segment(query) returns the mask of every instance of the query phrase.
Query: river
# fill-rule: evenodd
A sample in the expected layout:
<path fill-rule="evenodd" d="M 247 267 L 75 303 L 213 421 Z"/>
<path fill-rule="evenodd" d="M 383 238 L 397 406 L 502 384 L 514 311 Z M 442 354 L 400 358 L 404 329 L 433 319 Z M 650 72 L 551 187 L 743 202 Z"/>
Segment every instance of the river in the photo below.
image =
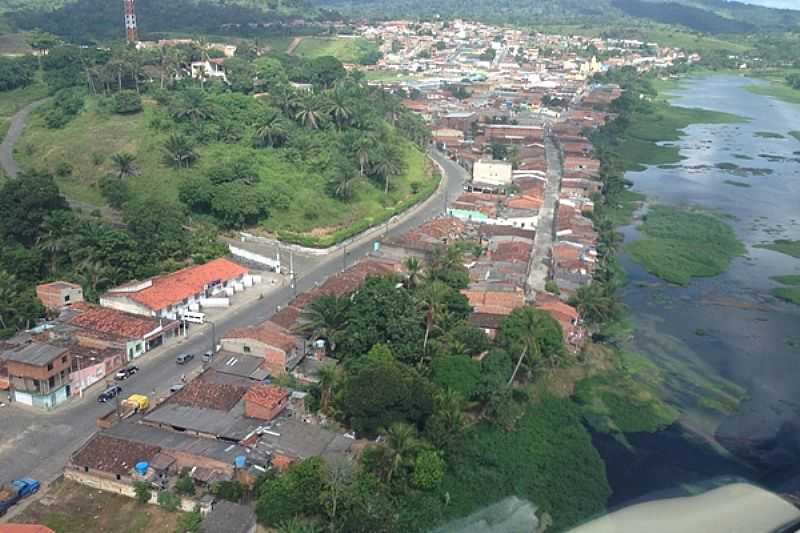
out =
<path fill-rule="evenodd" d="M 800 143 L 786 133 L 800 129 L 800 107 L 746 91 L 745 86 L 764 82 L 737 76 L 714 76 L 689 80 L 674 92 L 673 104 L 729 112 L 751 119 L 745 124 L 691 125 L 677 144 L 685 160 L 676 168 L 653 167 L 626 175 L 634 184 L 633 190 L 647 194 L 648 202 L 697 205 L 718 213 L 730 223 L 747 248 L 746 256 L 735 259 L 727 272 L 717 277 L 695 280 L 687 287 L 673 287 L 648 274 L 623 252 L 621 260 L 629 279 L 621 294 L 634 320 L 632 348 L 655 362 L 666 372 L 664 387 L 668 400 L 682 410 L 679 423 L 657 434 L 628 435 L 626 447 L 610 437 L 594 435 L 595 443 L 606 461 L 609 480 L 614 491 L 611 508 L 650 495 L 686 493 L 720 479 L 743 478 L 777 491 L 800 489 L 800 306 L 780 302 L 768 294 L 776 285 L 769 276 L 800 273 L 800 260 L 752 245 L 779 238 L 800 239 Z M 627 242 L 638 237 L 635 224 L 622 229 Z M 729 163 L 752 170 L 720 169 L 714 165 Z M 782 139 L 762 132 L 781 134 Z"/>

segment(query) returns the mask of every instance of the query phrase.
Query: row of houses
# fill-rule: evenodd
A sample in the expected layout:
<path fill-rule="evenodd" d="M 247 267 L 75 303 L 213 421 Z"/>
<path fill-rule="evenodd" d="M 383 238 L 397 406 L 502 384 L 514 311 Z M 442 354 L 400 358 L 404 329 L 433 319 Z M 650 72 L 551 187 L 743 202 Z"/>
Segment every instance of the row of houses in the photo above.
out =
<path fill-rule="evenodd" d="M 102 381 L 122 367 L 187 330 L 186 315 L 208 309 L 230 306 L 232 295 L 260 282 L 260 278 L 249 273 L 248 269 L 226 258 L 221 258 L 142 281 L 135 281 L 110 290 L 100 297 L 100 306 L 85 303 L 80 286 L 62 280 L 37 286 L 37 295 L 42 303 L 56 318 L 0 344 L 0 388 L 8 389 L 9 401 L 50 410 L 73 396 L 80 396 L 86 388 L 97 382 Z"/>

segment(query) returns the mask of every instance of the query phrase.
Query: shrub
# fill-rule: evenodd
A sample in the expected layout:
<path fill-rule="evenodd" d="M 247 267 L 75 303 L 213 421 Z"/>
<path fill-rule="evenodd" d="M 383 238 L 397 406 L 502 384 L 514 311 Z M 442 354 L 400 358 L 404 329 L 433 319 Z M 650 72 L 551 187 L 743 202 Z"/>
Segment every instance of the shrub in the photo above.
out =
<path fill-rule="evenodd" d="M 175 533 L 198 533 L 200 530 L 200 526 L 202 519 L 200 512 L 196 507 L 196 509 L 181 516 L 176 527 Z"/>
<path fill-rule="evenodd" d="M 159 492 L 157 500 L 159 505 L 168 511 L 172 512 L 176 511 L 179 507 L 181 502 L 180 497 L 174 494 L 168 490 L 164 490 Z"/>
<path fill-rule="evenodd" d="M 151 498 L 152 492 L 149 483 L 140 481 L 134 483 L 135 498 L 139 504 L 145 504 L 149 502 Z"/>
<path fill-rule="evenodd" d="M 175 490 L 178 494 L 187 495 L 195 495 L 195 488 L 193 480 L 186 473 L 182 473 L 179 477 L 175 484 Z"/>
<path fill-rule="evenodd" d="M 101 194 L 111 207 L 119 209 L 127 202 L 130 200 L 131 196 L 129 185 L 126 181 L 107 176 L 101 180 L 100 185 Z"/>
<path fill-rule="evenodd" d="M 59 177 L 66 177 L 71 175 L 73 171 L 73 167 L 69 162 L 65 161 L 60 161 L 56 166 L 55 170 L 55 174 Z"/>
<path fill-rule="evenodd" d="M 560 294 L 560 290 L 558 286 L 554 280 L 547 280 L 545 284 L 545 290 L 550 293 L 555 295 L 559 295 Z"/>
<path fill-rule="evenodd" d="M 140 95 L 134 91 L 128 90 L 124 90 L 118 92 L 112 96 L 111 108 L 114 113 L 121 114 L 131 114 L 140 112 L 142 109 L 142 101 Z"/>

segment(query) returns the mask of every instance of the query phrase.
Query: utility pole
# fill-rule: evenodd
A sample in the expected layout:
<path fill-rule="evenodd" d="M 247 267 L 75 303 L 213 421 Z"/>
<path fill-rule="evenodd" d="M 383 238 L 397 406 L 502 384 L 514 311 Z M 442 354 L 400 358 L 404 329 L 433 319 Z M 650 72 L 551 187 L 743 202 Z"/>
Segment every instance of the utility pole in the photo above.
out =
<path fill-rule="evenodd" d="M 84 381 L 83 375 L 81 372 L 81 362 L 82 356 L 80 355 L 75 355 L 76 359 L 77 359 L 79 378 L 79 396 L 82 400 L 83 397 Z"/>
<path fill-rule="evenodd" d="M 343 271 L 346 270 L 347 266 L 347 244 L 346 241 L 343 245 L 343 257 L 342 255 L 343 263 Z"/>
<path fill-rule="evenodd" d="M 297 295 L 296 279 L 296 275 L 293 266 L 293 253 L 290 249 L 290 283 L 293 290 L 293 296 L 296 297 Z"/>

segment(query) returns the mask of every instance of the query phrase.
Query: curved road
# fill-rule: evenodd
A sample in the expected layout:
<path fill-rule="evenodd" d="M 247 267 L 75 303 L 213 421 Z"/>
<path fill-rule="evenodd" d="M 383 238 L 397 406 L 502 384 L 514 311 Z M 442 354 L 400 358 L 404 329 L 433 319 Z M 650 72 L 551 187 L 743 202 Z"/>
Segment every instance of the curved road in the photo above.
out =
<path fill-rule="evenodd" d="M 28 117 L 32 111 L 44 103 L 47 99 L 42 99 L 28 105 L 16 113 L 11 119 L 11 123 L 8 131 L 0 146 L 0 165 L 7 176 L 14 178 L 18 176 L 18 167 L 13 156 L 13 151 L 14 147 L 24 130 L 26 123 Z"/>
<path fill-rule="evenodd" d="M 48 482 L 61 473 L 68 457 L 95 431 L 95 418 L 109 409 L 96 403 L 99 387 L 88 388 L 83 400 L 73 400 L 51 412 L 43 413 L 19 408 L 15 404 L 0 408 L 0 482 L 24 476 L 30 476 Z M 200 326 L 187 338 L 179 343 L 172 343 L 149 354 L 137 361 L 140 371 L 124 383 L 125 395 L 136 392 L 149 394 L 154 390 L 163 391 L 178 380 L 183 373 L 190 374 L 201 366 L 199 358 L 184 366 L 175 365 L 175 355 L 180 352 L 201 353 L 210 347 L 212 332 L 207 326 Z M 411 212 L 407 218 L 402 217 L 387 228 L 387 235 L 401 234 L 443 213 L 445 204 L 462 192 L 467 173 L 464 169 L 440 154 L 433 151 L 430 157 L 440 165 L 444 172 L 443 183 L 437 192 Z M 365 236 L 353 241 L 346 251 L 309 259 L 297 276 L 297 293 L 307 291 L 342 269 L 345 260 L 348 265 L 372 251 L 374 241 L 382 236 Z M 242 303 L 215 321 L 216 339 L 227 329 L 257 324 L 271 317 L 279 306 L 284 307 L 294 296 L 291 287 L 277 287 L 261 300 Z"/>

